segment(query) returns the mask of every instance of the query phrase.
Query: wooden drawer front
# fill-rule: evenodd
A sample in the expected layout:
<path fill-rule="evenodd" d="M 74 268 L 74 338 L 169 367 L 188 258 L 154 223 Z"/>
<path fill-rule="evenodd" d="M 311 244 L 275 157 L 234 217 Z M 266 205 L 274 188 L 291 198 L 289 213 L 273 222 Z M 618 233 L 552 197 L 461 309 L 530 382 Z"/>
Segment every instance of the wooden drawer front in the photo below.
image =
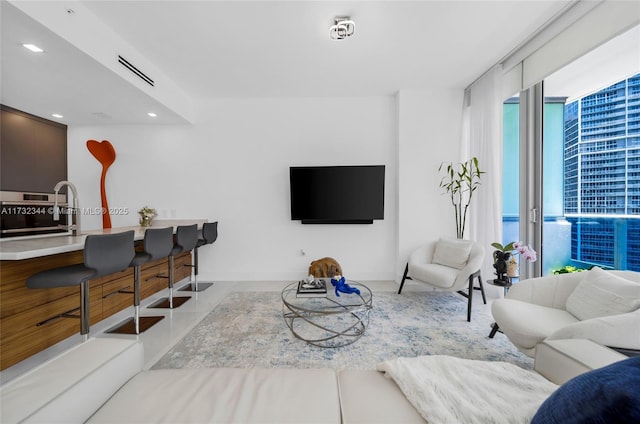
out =
<path fill-rule="evenodd" d="M 83 263 L 83 251 L 75 251 L 43 257 L 20 260 L 9 260 L 1 261 L 0 276 L 2 283 L 0 291 L 3 295 L 5 291 L 15 290 L 17 286 L 22 286 L 24 281 L 34 273 L 68 265 Z"/>
<path fill-rule="evenodd" d="M 63 266 L 83 263 L 83 252 L 70 252 L 46 257 L 15 261 L 2 261 L 0 265 L 0 317 L 4 318 L 72 294 L 78 289 L 74 287 L 64 288 L 57 288 L 52 290 L 44 289 L 28 289 L 25 284 L 26 279 L 37 272 L 43 271 Z"/>
<path fill-rule="evenodd" d="M 163 278 L 168 276 L 168 260 L 164 259 L 165 260 L 155 261 L 144 265 L 141 271 L 141 299 L 144 299 L 168 287 L 168 278 Z"/>
<path fill-rule="evenodd" d="M 101 290 L 102 295 L 101 299 L 102 303 L 102 318 L 104 319 L 124 309 L 133 305 L 133 296 L 134 284 L 133 273 L 127 273 L 122 277 L 105 283 L 101 286 L 102 292 Z M 131 293 L 123 293 L 119 291 L 125 291 Z"/>
<path fill-rule="evenodd" d="M 73 294 L 39 306 L 30 310 L 5 318 L 0 319 L 1 334 L 0 339 L 0 353 L 1 369 L 4 369 L 69 337 L 80 333 L 80 320 L 76 318 L 60 318 L 54 319 L 58 315 L 72 311 L 80 306 L 79 286 Z M 101 308 L 92 307 L 100 302 L 100 293 L 90 291 L 90 321 L 93 325 L 101 319 Z M 48 318 L 53 318 L 49 322 L 45 322 Z M 78 310 L 73 313 L 80 315 Z"/>
<path fill-rule="evenodd" d="M 122 271 L 111 274 L 91 280 L 92 287 L 96 286 L 100 286 L 115 280 L 123 279 L 128 278 L 133 282 L 133 268 L 129 267 Z"/>
<path fill-rule="evenodd" d="M 142 299 L 146 298 L 159 291 L 168 287 L 168 272 L 168 260 L 164 259 L 143 265 L 141 272 L 141 295 Z M 187 267 L 191 262 L 191 257 L 189 252 L 181 254 L 174 257 L 174 284 L 189 276 L 191 272 L 191 267 Z"/>
<path fill-rule="evenodd" d="M 174 271 L 175 282 L 178 282 L 185 278 L 189 277 L 191 275 L 193 268 L 189 265 L 191 265 L 191 252 L 186 252 L 177 256 L 174 260 L 175 272 Z"/>
<path fill-rule="evenodd" d="M 23 280 L 23 288 L 2 294 L 1 305 L 1 311 L 0 318 L 6 318 L 38 307 L 41 305 L 50 303 L 78 292 L 79 286 L 60 287 L 49 289 L 31 289 L 27 288 Z"/>

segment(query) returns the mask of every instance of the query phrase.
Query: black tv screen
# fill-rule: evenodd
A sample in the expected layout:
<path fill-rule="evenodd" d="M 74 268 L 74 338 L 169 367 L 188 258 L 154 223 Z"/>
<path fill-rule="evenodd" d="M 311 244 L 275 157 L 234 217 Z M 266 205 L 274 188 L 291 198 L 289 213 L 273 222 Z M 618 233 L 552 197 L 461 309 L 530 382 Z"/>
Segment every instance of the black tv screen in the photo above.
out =
<path fill-rule="evenodd" d="M 384 219 L 384 195 L 385 165 L 372 165 L 370 166 L 332 166 L 290 167 L 291 220 L 301 220 L 303 224 L 335 224 L 358 223 L 371 223 L 375 220 Z"/>

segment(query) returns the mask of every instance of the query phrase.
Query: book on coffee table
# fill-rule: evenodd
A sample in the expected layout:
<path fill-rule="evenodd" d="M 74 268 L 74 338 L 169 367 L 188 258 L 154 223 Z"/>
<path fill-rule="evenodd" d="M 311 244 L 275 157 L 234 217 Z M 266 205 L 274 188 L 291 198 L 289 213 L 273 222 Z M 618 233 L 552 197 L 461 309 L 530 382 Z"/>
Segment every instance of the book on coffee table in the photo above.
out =
<path fill-rule="evenodd" d="M 308 282 L 309 281 L 303 280 L 299 281 L 297 290 L 296 295 L 298 297 L 326 297 L 327 293 L 326 281 L 324 279 L 314 280 L 313 284 Z"/>

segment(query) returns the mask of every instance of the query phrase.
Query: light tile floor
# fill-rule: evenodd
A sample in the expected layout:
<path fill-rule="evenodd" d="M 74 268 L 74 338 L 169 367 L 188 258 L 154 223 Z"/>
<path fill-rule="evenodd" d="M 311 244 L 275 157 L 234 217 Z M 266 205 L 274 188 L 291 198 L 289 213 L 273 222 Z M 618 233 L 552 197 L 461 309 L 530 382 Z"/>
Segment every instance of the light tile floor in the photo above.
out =
<path fill-rule="evenodd" d="M 109 334 L 105 332 L 133 315 L 133 307 L 128 308 L 113 316 L 91 327 L 91 337 L 108 337 L 137 339 L 143 342 L 145 354 L 145 370 L 150 368 L 208 314 L 213 310 L 216 306 L 228 293 L 236 291 L 279 291 L 292 281 L 216 282 L 206 290 L 201 292 L 179 291 L 188 284 L 186 279 L 175 285 L 174 296 L 191 296 L 192 298 L 181 306 L 172 310 L 152 308 L 146 308 L 159 299 L 167 296 L 169 290 L 164 290 L 143 301 L 141 307 L 141 316 L 153 316 L 164 315 L 164 319 L 140 335 Z M 0 373 L 0 384 L 3 384 L 48 360 L 62 353 L 82 341 L 78 335 L 69 338 L 5 370 Z M 397 291 L 399 285 L 392 281 L 366 281 L 365 284 L 374 291 Z M 407 282 L 403 291 L 430 290 L 426 285 Z M 490 301 L 487 306 L 481 303 L 481 297 L 478 292 L 474 299 L 480 302 L 474 302 L 474 308 L 481 307 L 490 307 Z M 491 293 L 488 289 L 488 300 L 491 300 Z"/>

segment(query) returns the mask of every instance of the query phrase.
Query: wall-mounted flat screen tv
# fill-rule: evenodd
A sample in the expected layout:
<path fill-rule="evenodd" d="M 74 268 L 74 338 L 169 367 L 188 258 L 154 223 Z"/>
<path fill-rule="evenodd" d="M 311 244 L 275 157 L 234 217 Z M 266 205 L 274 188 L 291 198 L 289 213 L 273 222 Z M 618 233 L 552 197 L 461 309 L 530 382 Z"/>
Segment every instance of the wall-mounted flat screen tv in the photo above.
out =
<path fill-rule="evenodd" d="M 369 224 L 376 220 L 384 219 L 384 199 L 385 165 L 371 165 L 369 166 L 318 166 L 290 167 L 291 220 L 301 220 L 303 224 L 348 224 L 352 223 Z"/>

